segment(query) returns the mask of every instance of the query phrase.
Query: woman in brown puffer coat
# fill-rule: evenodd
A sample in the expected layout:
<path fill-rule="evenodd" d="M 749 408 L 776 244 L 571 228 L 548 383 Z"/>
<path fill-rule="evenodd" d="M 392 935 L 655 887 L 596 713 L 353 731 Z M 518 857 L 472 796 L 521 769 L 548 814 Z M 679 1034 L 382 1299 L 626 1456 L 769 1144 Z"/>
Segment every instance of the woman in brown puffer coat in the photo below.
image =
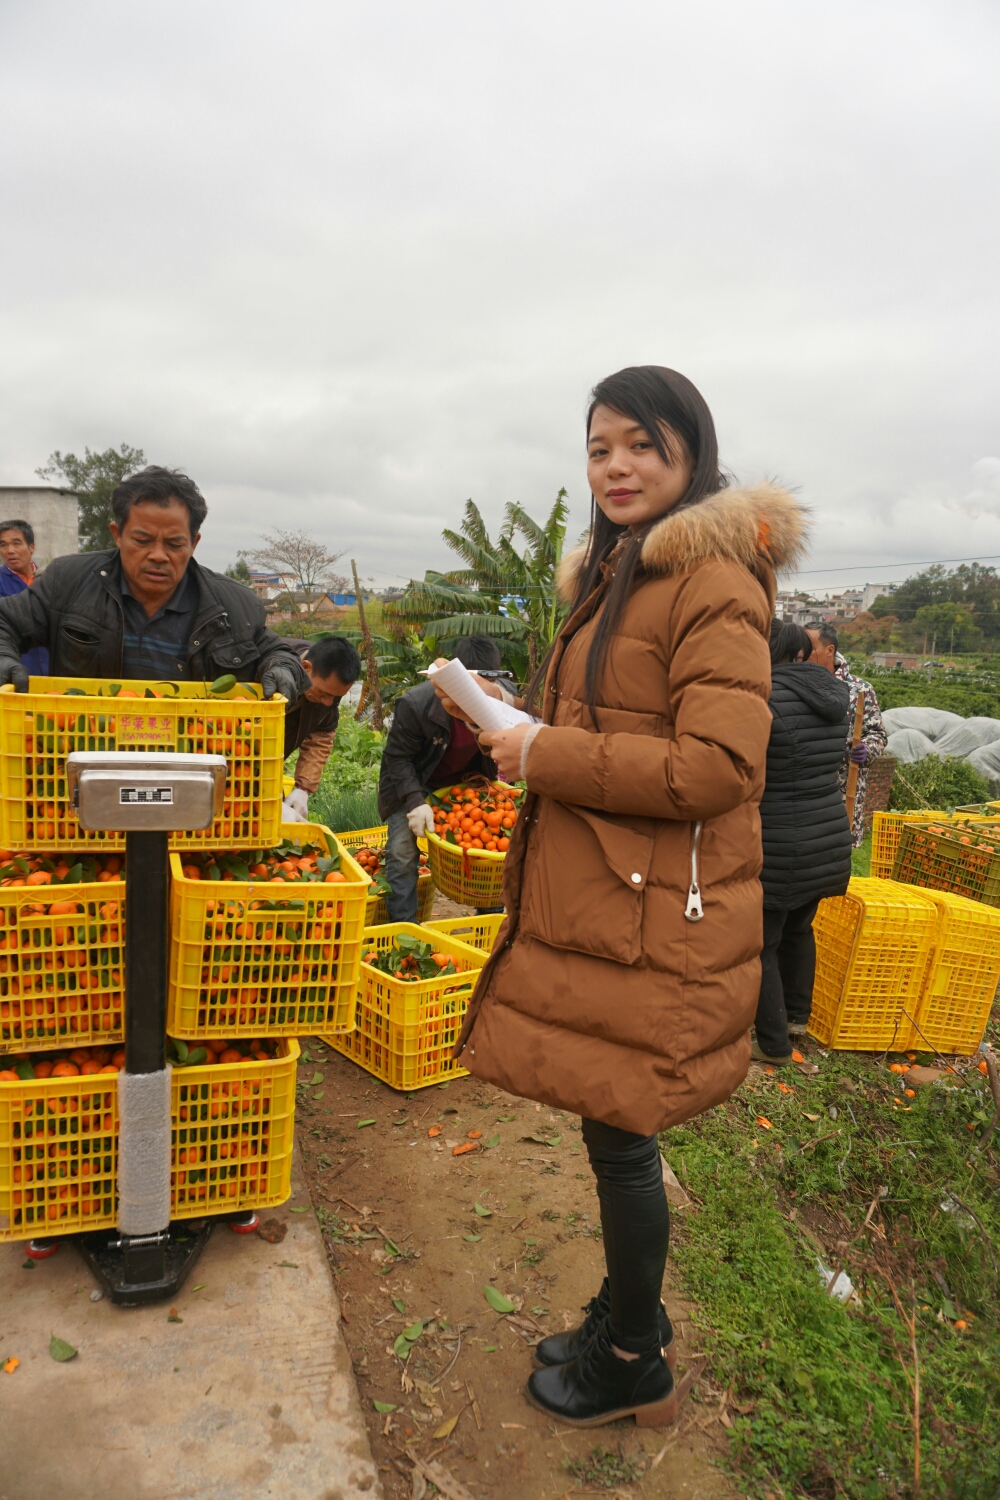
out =
<path fill-rule="evenodd" d="M 674 371 L 642 366 L 620 372 L 597 385 L 586 424 L 594 518 L 588 544 L 567 558 L 559 581 L 571 611 L 535 686 L 540 722 L 480 736 L 505 777 L 525 776 L 528 791 L 507 858 L 505 896 L 508 920 L 478 984 L 456 1052 L 472 1073 L 516 1094 L 579 1113 L 598 1185 L 608 1275 L 581 1328 L 543 1341 L 526 1394 L 535 1405 L 566 1422 L 594 1426 L 631 1413 L 645 1426 L 671 1422 L 687 1385 L 672 1382 L 672 1333 L 659 1299 L 670 1228 L 656 1134 L 725 1100 L 746 1075 L 759 984 L 762 925 L 760 802 L 771 721 L 768 637 L 778 569 L 790 566 L 803 548 L 804 514 L 790 495 L 770 484 L 740 491 L 723 487 L 712 416 L 695 386 Z"/>

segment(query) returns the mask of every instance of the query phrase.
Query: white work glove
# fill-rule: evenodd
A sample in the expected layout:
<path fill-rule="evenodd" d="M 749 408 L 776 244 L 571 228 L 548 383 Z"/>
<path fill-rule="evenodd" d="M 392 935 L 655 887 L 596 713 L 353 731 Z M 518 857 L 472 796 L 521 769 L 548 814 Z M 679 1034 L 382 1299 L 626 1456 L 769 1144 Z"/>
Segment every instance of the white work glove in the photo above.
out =
<path fill-rule="evenodd" d="M 415 837 L 422 837 L 434 831 L 434 820 L 433 811 L 425 801 L 407 813 L 408 826 Z"/>
<path fill-rule="evenodd" d="M 308 809 L 309 795 L 304 789 L 296 787 L 283 802 L 283 821 L 291 822 L 308 821 Z"/>

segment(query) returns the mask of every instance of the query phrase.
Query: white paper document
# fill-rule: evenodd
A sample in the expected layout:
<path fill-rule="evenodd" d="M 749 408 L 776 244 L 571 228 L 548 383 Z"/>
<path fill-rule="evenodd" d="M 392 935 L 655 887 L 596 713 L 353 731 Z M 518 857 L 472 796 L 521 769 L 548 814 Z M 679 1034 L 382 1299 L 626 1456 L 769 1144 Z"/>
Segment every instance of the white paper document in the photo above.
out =
<path fill-rule="evenodd" d="M 442 688 L 475 725 L 484 730 L 500 730 L 513 727 L 518 724 L 533 722 L 530 715 L 484 693 L 462 662 L 455 659 L 442 666 L 427 669 L 427 678 Z"/>

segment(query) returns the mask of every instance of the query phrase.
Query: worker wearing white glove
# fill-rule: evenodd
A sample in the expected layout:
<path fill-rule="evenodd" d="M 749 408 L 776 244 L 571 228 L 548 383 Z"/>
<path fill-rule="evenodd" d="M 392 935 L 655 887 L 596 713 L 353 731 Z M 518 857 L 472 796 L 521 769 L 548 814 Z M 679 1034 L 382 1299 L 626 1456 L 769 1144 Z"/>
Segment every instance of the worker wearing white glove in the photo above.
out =
<path fill-rule="evenodd" d="M 309 818 L 308 810 L 309 794 L 306 790 L 300 787 L 295 787 L 283 802 L 282 813 L 282 822 L 306 822 Z"/>
<path fill-rule="evenodd" d="M 434 831 L 434 822 L 433 811 L 427 802 L 423 802 L 411 810 L 406 815 L 408 825 L 410 830 L 416 838 L 424 837 L 429 833 Z"/>

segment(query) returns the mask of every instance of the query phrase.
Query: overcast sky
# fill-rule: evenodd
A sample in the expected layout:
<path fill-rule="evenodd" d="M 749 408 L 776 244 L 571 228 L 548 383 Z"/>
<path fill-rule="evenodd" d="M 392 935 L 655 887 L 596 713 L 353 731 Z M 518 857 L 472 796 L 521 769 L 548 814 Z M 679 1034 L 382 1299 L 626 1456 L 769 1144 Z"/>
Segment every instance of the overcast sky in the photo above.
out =
<path fill-rule="evenodd" d="M 994 0 L 755 0 L 395 2 L 5 1 L 0 8 L 0 483 L 29 483 L 50 452 L 129 443 L 195 477 L 211 506 L 200 557 L 221 567 L 273 525 L 309 528 L 385 585 L 450 563 L 439 534 L 472 495 L 495 526 L 508 499 L 540 516 L 565 484 L 577 532 L 587 518 L 582 416 L 593 381 L 628 363 L 670 364 L 696 381 L 715 413 L 724 463 L 743 481 L 773 475 L 796 489 L 817 516 L 808 583 L 834 585 L 906 575 L 902 562 L 1000 554 L 997 219 L 1000 14 Z"/>

